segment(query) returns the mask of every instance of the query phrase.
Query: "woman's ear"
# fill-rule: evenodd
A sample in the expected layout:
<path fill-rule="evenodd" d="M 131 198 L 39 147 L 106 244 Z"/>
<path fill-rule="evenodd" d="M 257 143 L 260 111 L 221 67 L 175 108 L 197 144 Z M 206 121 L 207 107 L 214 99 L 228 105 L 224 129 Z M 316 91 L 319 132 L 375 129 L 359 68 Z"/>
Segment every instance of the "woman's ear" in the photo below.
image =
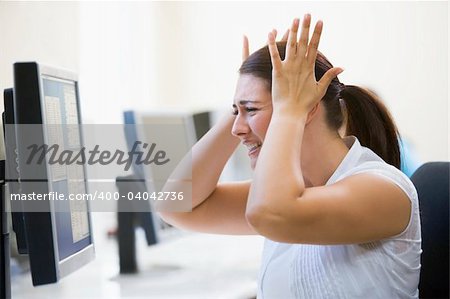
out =
<path fill-rule="evenodd" d="M 306 125 L 308 125 L 315 117 L 318 113 L 321 108 L 319 107 L 321 107 L 320 102 L 316 104 L 313 108 L 308 114 L 306 122 Z"/>

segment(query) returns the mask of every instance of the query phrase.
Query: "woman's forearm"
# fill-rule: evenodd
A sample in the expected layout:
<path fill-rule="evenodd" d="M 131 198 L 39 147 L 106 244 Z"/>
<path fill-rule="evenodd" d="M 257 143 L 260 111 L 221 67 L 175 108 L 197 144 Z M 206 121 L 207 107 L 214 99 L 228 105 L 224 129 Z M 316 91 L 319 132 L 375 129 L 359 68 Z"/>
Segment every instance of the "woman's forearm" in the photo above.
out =
<path fill-rule="evenodd" d="M 234 122 L 235 116 L 231 114 L 225 115 L 221 119 L 192 149 L 192 192 L 193 200 L 192 204 L 193 208 L 197 206 L 202 202 L 213 192 L 216 187 L 221 174 L 227 162 L 239 144 L 239 139 L 231 134 L 231 130 Z"/>
<path fill-rule="evenodd" d="M 301 169 L 301 147 L 306 119 L 306 113 L 304 116 L 290 115 L 283 115 L 274 111 L 270 125 L 267 132 L 263 147 L 261 150 L 255 170 L 248 201 L 247 210 L 248 214 L 258 213 L 263 209 L 269 209 L 275 213 L 279 209 L 288 209 L 289 201 L 295 199 L 304 192 L 305 186 Z"/>
<path fill-rule="evenodd" d="M 186 155 L 173 172 L 165 186 L 163 191 L 174 192 L 179 192 L 183 191 L 191 194 L 185 194 L 192 203 L 191 206 L 194 209 L 210 196 L 216 188 L 218 181 L 226 163 L 236 148 L 240 140 L 231 134 L 231 130 L 235 117 L 231 113 L 222 117 L 217 124 L 212 127 L 193 147 L 191 151 Z"/>

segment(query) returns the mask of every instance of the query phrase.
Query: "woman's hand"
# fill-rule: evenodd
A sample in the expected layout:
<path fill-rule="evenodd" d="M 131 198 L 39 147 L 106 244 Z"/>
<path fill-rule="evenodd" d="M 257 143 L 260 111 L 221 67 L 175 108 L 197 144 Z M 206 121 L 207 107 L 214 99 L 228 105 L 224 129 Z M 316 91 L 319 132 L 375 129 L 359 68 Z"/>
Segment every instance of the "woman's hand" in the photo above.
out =
<path fill-rule="evenodd" d="M 268 42 L 271 59 L 273 65 L 272 82 L 272 93 L 274 112 L 282 110 L 284 115 L 286 112 L 305 115 L 313 109 L 315 105 L 320 102 L 333 78 L 344 70 L 341 68 L 332 68 L 326 72 L 319 82 L 316 81 L 314 69 L 320 37 L 322 31 L 323 23 L 319 20 L 316 25 L 311 39 L 309 43 L 309 30 L 311 21 L 311 17 L 308 13 L 304 18 L 300 37 L 297 43 L 297 34 L 299 26 L 299 19 L 294 19 L 289 34 L 286 47 L 286 56 L 282 62 L 275 42 L 276 36 L 276 32 L 270 32 L 268 36 Z"/>

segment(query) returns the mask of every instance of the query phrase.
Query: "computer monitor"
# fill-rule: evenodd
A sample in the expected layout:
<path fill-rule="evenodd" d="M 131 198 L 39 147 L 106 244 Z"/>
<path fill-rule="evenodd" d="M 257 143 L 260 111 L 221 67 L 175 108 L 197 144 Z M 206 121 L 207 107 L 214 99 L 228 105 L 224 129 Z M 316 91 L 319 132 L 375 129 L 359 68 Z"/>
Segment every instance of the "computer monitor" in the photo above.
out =
<path fill-rule="evenodd" d="M 133 171 L 136 177 L 144 181 L 148 192 L 160 192 L 174 169 L 184 156 L 189 153 L 192 147 L 210 128 L 210 112 L 186 113 L 158 111 L 146 112 L 129 110 L 124 112 L 125 133 L 126 141 L 130 150 L 135 141 L 150 141 L 155 143 L 159 147 L 165 150 L 171 161 L 172 165 L 168 167 L 160 167 L 153 164 L 144 167 L 142 164 L 133 163 Z M 156 242 L 171 238 L 179 234 L 179 231 L 163 221 L 156 213 L 151 213 L 152 222 L 146 222 L 153 224 L 151 229 L 156 235 Z M 144 226 L 145 231 L 150 228 Z"/>
<path fill-rule="evenodd" d="M 14 131 L 17 135 L 18 168 L 20 175 L 20 186 L 22 195 L 29 199 L 41 195 L 45 200 L 22 200 L 25 226 L 26 242 L 30 263 L 33 285 L 38 285 L 56 282 L 87 263 L 94 258 L 94 246 L 88 201 L 56 201 L 44 196 L 52 192 L 67 195 L 88 192 L 85 165 L 79 165 L 75 163 L 71 165 L 49 164 L 47 154 L 43 164 L 30 160 L 30 145 L 56 144 L 65 149 L 80 149 L 83 145 L 80 110 L 77 76 L 67 71 L 40 65 L 35 62 L 14 63 Z"/>

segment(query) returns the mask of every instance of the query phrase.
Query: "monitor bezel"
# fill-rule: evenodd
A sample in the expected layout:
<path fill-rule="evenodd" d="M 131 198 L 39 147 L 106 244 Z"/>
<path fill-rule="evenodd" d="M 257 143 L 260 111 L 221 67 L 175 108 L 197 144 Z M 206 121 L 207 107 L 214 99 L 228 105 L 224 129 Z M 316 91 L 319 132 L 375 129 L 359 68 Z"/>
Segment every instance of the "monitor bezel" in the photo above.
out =
<path fill-rule="evenodd" d="M 35 229 L 32 224 L 41 221 L 51 224 L 51 236 L 45 236 L 52 239 L 45 246 L 51 247 L 54 254 L 53 259 L 54 269 L 33 269 L 36 275 L 32 275 L 33 284 L 37 285 L 55 282 L 66 276 L 94 259 L 95 253 L 92 224 L 90 212 L 89 202 L 87 202 L 90 244 L 79 251 L 62 260 L 59 257 L 58 237 L 56 228 L 55 209 L 54 202 L 50 201 L 48 204 L 49 212 L 25 213 L 25 219 L 28 231 L 32 233 Z M 20 105 L 21 97 L 17 95 L 17 84 L 16 71 L 21 68 L 33 74 L 32 78 L 27 78 L 28 82 L 32 88 L 38 88 L 38 95 L 32 95 L 39 98 L 30 99 L 37 101 L 34 107 L 38 110 L 33 114 L 20 115 L 23 110 L 15 108 L 17 119 L 17 124 L 45 124 L 45 108 L 43 84 L 44 77 L 49 77 L 62 80 L 74 82 L 75 86 L 76 98 L 78 113 L 78 123 L 81 124 L 81 113 L 79 97 L 78 78 L 76 74 L 67 70 L 41 65 L 35 62 L 14 63 L 15 77 L 15 103 Z M 29 248 L 30 263 L 33 264 L 33 260 L 41 257 L 33 256 L 39 252 L 36 252 Z M 49 181 L 44 187 L 43 191 L 48 192 L 52 190 L 52 186 Z M 45 177 L 48 178 L 51 173 L 47 163 L 45 163 Z M 42 134 L 43 142 L 47 141 L 47 135 L 42 125 Z M 83 134 L 81 126 L 80 129 L 80 142 L 83 142 Z M 88 193 L 88 187 L 87 180 L 85 180 L 85 189 Z M 86 166 L 83 164 L 83 169 L 86 179 Z M 20 155 L 20 143 L 18 146 Z M 27 191 L 25 186 L 24 193 Z"/>

